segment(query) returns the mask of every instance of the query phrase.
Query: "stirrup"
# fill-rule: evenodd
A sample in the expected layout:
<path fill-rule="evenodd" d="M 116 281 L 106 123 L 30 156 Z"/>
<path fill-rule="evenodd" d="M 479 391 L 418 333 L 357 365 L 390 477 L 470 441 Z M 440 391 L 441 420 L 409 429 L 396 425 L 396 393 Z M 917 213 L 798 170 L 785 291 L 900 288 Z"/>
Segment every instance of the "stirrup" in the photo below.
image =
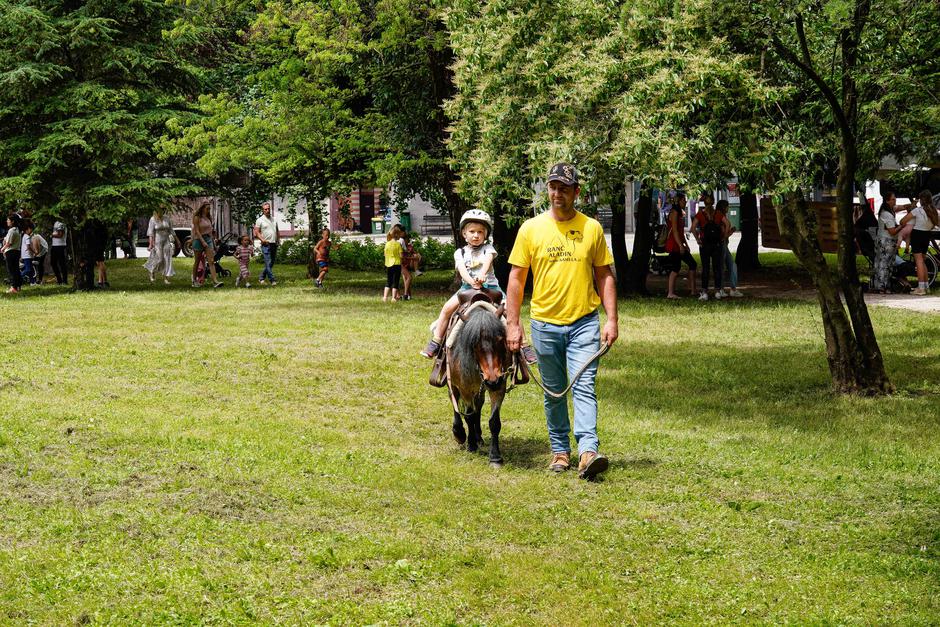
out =
<path fill-rule="evenodd" d="M 435 359 L 429 379 L 429 384 L 434 387 L 445 387 L 447 383 L 446 351 L 440 351 Z"/>

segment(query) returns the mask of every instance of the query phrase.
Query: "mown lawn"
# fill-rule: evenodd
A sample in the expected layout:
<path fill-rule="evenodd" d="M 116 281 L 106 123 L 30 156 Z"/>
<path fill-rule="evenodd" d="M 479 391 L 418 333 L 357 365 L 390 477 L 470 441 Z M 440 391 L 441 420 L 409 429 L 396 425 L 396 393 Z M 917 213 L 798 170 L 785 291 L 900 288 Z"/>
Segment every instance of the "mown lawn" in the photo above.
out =
<path fill-rule="evenodd" d="M 71 295 L 51 286 L 0 299 L 4 323 L 0 392 L 0 623 L 73 623 L 588 624 L 681 622 L 936 623 L 940 606 L 940 317 L 879 308 L 872 310 L 897 395 L 883 399 L 835 398 L 829 392 L 818 311 L 814 303 L 748 299 L 718 303 L 622 300 L 621 341 L 603 361 L 599 377 L 601 446 L 613 463 L 603 482 L 589 483 L 547 473 L 548 448 L 540 397 L 534 384 L 512 391 L 503 409 L 505 464 L 501 471 L 458 449 L 450 438 L 447 394 L 426 384 L 428 364 L 417 355 L 447 288 L 444 272 L 419 278 L 422 290 L 412 302 L 382 304 L 380 274 L 333 272 L 323 292 L 301 280 L 304 269 L 280 267 L 281 286 L 237 291 L 184 288 L 187 266 L 180 264 L 179 287 L 146 286 L 138 262 L 113 262 L 111 292 Z"/>

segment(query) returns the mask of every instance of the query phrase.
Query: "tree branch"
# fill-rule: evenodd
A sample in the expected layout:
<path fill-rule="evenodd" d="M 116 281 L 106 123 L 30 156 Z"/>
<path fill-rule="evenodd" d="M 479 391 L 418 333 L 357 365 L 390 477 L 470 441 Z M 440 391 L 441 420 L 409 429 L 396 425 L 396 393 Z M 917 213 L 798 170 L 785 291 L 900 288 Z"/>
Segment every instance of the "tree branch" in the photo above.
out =
<path fill-rule="evenodd" d="M 768 30 L 771 42 L 778 54 L 801 70 L 817 87 L 832 110 L 843 136 L 848 140 L 854 142 L 854 132 L 835 94 L 826 82 L 818 74 L 813 66 L 803 26 L 802 16 L 797 14 L 796 23 L 796 28 L 802 55 L 802 59 L 782 43 L 773 30 Z"/>

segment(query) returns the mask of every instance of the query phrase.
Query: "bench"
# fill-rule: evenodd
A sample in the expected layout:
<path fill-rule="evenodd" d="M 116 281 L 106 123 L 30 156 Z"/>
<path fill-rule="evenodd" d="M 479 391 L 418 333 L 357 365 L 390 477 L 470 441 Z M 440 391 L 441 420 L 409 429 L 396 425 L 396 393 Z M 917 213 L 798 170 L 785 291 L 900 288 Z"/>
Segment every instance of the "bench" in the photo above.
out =
<path fill-rule="evenodd" d="M 445 215 L 431 214 L 423 216 L 421 230 L 422 235 L 436 234 L 443 235 L 450 235 L 452 232 L 450 217 Z"/>

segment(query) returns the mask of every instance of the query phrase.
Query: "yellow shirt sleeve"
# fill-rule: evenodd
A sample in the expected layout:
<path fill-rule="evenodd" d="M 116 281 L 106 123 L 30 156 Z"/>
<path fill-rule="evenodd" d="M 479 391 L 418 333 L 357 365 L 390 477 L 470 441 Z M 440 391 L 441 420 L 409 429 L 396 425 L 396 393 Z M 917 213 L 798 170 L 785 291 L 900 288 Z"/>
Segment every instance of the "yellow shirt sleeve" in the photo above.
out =
<path fill-rule="evenodd" d="M 508 260 L 509 264 L 520 267 L 529 268 L 531 265 L 531 249 L 528 239 L 528 221 L 520 227 L 512 250 Z"/>

